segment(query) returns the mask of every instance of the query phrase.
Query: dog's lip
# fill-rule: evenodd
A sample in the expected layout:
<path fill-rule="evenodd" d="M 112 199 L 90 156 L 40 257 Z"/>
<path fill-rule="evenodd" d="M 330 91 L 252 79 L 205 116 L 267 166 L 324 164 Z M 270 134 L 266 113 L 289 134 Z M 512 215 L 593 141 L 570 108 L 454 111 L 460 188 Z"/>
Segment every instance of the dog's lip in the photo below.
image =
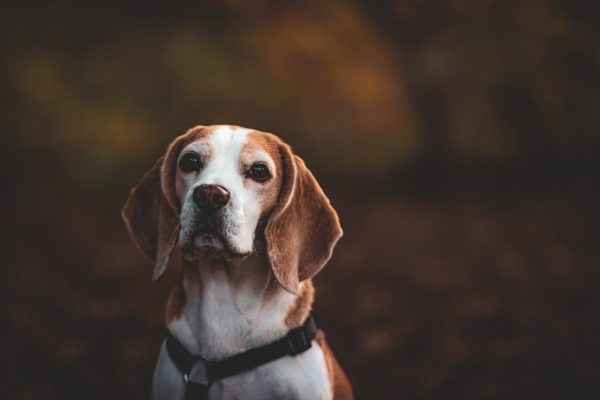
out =
<path fill-rule="evenodd" d="M 240 252 L 230 245 L 230 243 L 219 231 L 209 224 L 202 223 L 198 225 L 192 232 L 187 243 L 181 247 L 184 252 L 184 257 L 190 261 L 192 261 L 200 255 L 207 255 L 222 256 L 234 259 L 247 257 L 253 253 L 253 251 L 244 252 Z M 220 242 L 220 245 L 210 244 L 211 243 L 199 244 L 195 243 L 197 238 L 201 238 L 203 237 L 209 237 Z"/>
<path fill-rule="evenodd" d="M 222 235 L 215 229 L 209 225 L 207 224 L 203 224 L 198 227 L 192 232 L 192 237 L 202 236 L 207 235 L 212 236 L 224 242 L 223 238 L 224 239 Z"/>

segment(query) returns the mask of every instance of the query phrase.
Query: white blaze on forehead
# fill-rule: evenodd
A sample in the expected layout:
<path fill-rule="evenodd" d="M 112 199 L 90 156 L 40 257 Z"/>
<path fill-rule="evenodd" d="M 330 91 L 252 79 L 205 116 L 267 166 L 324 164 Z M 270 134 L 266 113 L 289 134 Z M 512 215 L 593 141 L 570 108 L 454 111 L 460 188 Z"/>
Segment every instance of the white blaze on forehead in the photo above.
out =
<path fill-rule="evenodd" d="M 218 184 L 222 185 L 228 189 L 228 184 L 233 184 L 241 180 L 239 172 L 239 161 L 240 153 L 247 141 L 249 130 L 244 128 L 232 127 L 225 125 L 221 125 L 209 137 L 208 142 L 211 149 L 211 157 L 207 164 L 202 171 L 199 178 L 202 184 Z"/>

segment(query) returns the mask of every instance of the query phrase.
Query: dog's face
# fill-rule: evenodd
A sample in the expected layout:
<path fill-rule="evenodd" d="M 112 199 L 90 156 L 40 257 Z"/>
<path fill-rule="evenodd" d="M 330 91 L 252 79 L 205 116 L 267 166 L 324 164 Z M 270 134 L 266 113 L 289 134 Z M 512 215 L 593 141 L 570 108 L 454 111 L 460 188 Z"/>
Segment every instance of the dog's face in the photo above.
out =
<path fill-rule="evenodd" d="M 206 257 L 229 257 L 244 256 L 255 252 L 255 240 L 264 240 L 268 259 L 274 275 L 285 289 L 293 293 L 297 292 L 299 282 L 312 276 L 321 269 L 330 257 L 335 244 L 342 234 L 337 215 L 316 181 L 301 159 L 293 155 L 289 147 L 273 134 L 228 125 L 198 126 L 176 139 L 139 184 L 131 192 L 122 214 L 133 240 L 147 256 L 155 262 L 154 279 L 161 278 L 174 248 L 178 242 L 185 258 L 190 261 Z"/>
<path fill-rule="evenodd" d="M 177 158 L 177 166 L 175 174 L 175 193 L 178 201 L 181 206 L 179 243 L 186 258 L 191 259 L 206 255 L 218 255 L 224 252 L 234 256 L 250 254 L 253 250 L 256 230 L 258 223 L 275 205 L 281 184 L 282 175 L 281 166 L 276 144 L 271 138 L 263 133 L 242 128 L 225 126 L 205 128 L 181 150 Z"/>

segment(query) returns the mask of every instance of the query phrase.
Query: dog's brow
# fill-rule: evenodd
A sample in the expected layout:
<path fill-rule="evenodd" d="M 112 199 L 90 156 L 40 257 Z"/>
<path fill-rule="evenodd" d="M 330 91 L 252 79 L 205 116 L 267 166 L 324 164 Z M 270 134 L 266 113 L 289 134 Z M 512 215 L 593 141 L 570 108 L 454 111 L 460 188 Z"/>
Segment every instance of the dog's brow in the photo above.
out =
<path fill-rule="evenodd" d="M 180 157 L 186 153 L 192 151 L 197 153 L 205 159 L 205 161 L 211 157 L 212 155 L 211 147 L 206 139 L 199 139 L 192 142 L 185 147 L 181 152 L 179 156 Z"/>
<path fill-rule="evenodd" d="M 241 160 L 242 166 L 247 167 L 254 163 L 258 162 L 262 162 L 266 163 L 274 177 L 276 173 L 275 163 L 271 156 L 268 152 L 262 150 L 252 149 L 247 149 L 242 152 L 240 156 Z"/>

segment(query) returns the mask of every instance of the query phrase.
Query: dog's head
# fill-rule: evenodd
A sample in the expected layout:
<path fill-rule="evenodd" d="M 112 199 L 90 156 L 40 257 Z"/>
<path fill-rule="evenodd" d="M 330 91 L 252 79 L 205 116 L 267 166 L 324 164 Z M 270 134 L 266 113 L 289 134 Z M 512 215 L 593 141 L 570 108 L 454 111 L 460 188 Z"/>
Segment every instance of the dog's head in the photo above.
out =
<path fill-rule="evenodd" d="M 300 281 L 310 278 L 320 270 L 330 258 L 334 246 L 342 232 L 337 215 L 313 176 L 299 157 L 292 154 L 290 147 L 272 134 L 232 126 L 220 125 L 207 127 L 199 126 L 176 138 L 167 150 L 132 191 L 122 212 L 123 217 L 133 240 L 147 256 L 155 262 L 154 279 L 159 279 L 166 269 L 171 253 L 178 242 L 185 258 L 191 260 L 203 257 L 242 257 L 255 251 L 256 241 L 265 241 L 266 254 L 275 277 L 286 290 L 296 294 Z"/>

